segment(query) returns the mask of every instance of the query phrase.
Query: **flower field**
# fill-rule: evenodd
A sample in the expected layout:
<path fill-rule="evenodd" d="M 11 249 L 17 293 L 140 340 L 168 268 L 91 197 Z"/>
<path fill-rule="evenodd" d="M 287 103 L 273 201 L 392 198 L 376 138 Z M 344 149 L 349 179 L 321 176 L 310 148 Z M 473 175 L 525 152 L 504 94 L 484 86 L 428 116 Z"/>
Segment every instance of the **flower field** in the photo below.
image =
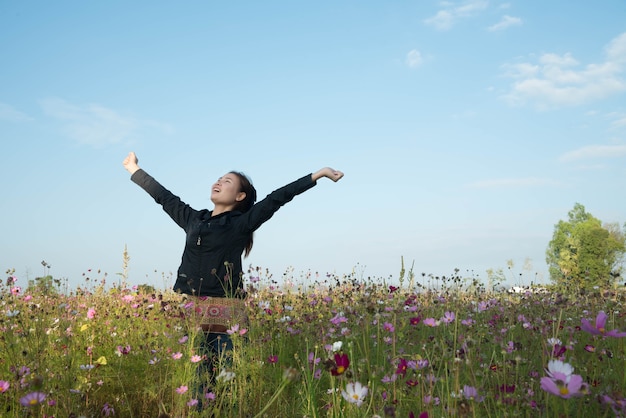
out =
<path fill-rule="evenodd" d="M 0 286 L 2 312 L 0 348 L 0 417 L 201 417 L 603 417 L 626 416 L 626 367 L 624 294 L 618 288 L 571 294 L 490 291 L 474 278 L 401 275 L 395 287 L 379 280 L 313 275 L 301 278 L 306 285 L 276 284 L 268 272 L 255 267 L 246 275 L 248 323 L 232 325 L 228 332 L 234 344 L 231 357 L 220 359 L 210 379 L 198 366 L 205 360 L 197 346 L 202 335 L 189 318 L 194 304 L 169 291 L 141 292 L 137 288 L 109 287 L 102 283 L 65 292 L 40 292 L 11 274 Z"/>

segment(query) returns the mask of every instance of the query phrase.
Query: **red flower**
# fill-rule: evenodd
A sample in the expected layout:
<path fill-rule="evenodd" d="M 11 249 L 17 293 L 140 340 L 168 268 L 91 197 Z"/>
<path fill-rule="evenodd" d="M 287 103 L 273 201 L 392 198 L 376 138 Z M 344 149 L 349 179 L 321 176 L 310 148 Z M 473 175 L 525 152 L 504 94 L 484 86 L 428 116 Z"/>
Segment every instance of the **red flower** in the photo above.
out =
<path fill-rule="evenodd" d="M 334 355 L 335 363 L 331 370 L 331 375 L 336 376 L 341 375 L 348 369 L 350 362 L 347 354 L 341 354 L 337 353 Z"/>

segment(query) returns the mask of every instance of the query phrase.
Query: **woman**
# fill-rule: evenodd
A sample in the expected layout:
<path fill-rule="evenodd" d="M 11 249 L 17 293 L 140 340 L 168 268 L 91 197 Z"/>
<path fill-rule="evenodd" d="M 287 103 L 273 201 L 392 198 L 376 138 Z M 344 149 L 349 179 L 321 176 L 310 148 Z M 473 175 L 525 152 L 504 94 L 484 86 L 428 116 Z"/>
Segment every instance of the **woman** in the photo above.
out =
<path fill-rule="evenodd" d="M 253 245 L 253 232 L 273 216 L 280 207 L 292 200 L 295 196 L 312 188 L 320 178 L 326 177 L 335 182 L 344 177 L 342 172 L 326 167 L 274 191 L 256 204 L 256 191 L 247 177 L 239 172 L 227 172 L 212 185 L 211 200 L 214 206 L 213 211 L 193 209 L 165 188 L 138 166 L 138 158 L 131 151 L 122 163 L 131 176 L 131 180 L 143 188 L 186 233 L 186 241 L 175 285 L 173 290 L 190 296 L 201 309 L 201 325 L 205 332 L 208 347 L 214 355 L 220 355 L 223 349 L 230 349 L 232 344 L 226 330 L 230 322 L 240 319 L 243 305 L 242 266 L 242 254 L 248 255 Z"/>

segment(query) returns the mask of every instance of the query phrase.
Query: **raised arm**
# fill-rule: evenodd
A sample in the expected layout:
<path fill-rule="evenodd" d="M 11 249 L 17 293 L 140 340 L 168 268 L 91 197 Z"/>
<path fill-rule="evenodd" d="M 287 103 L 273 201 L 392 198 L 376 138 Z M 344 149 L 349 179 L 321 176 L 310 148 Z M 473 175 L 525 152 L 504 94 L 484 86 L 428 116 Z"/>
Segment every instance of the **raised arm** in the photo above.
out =
<path fill-rule="evenodd" d="M 316 172 L 312 173 L 311 177 L 314 182 L 323 177 L 328 178 L 334 182 L 336 182 L 341 179 L 344 175 L 342 171 L 335 170 L 329 167 L 324 167 Z"/>
<path fill-rule="evenodd" d="M 131 175 L 131 180 L 147 192 L 180 227 L 187 231 L 190 218 L 200 213 L 183 202 L 180 198 L 169 191 L 138 166 L 138 160 L 134 152 L 130 152 L 123 162 L 123 166 Z"/>

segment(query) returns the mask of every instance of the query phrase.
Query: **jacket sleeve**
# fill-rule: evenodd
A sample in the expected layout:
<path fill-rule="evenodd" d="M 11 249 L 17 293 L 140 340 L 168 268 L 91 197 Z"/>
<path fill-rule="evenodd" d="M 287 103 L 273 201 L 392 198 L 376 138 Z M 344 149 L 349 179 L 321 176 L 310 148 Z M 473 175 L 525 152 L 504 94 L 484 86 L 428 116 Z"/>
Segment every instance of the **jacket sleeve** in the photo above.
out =
<path fill-rule="evenodd" d="M 131 180 L 145 190 L 157 203 L 161 205 L 163 209 L 181 228 L 185 229 L 188 224 L 190 217 L 197 212 L 188 205 L 182 202 L 180 198 L 172 193 L 164 187 L 142 169 L 140 169 L 131 176 Z"/>
<path fill-rule="evenodd" d="M 312 180 L 311 173 L 293 182 L 274 191 L 268 195 L 262 200 L 258 202 L 247 212 L 243 216 L 246 220 L 245 224 L 247 229 L 251 231 L 258 229 L 261 225 L 272 217 L 275 212 L 279 210 L 282 206 L 289 202 L 296 196 L 310 189 L 316 185 L 316 182 Z"/>

